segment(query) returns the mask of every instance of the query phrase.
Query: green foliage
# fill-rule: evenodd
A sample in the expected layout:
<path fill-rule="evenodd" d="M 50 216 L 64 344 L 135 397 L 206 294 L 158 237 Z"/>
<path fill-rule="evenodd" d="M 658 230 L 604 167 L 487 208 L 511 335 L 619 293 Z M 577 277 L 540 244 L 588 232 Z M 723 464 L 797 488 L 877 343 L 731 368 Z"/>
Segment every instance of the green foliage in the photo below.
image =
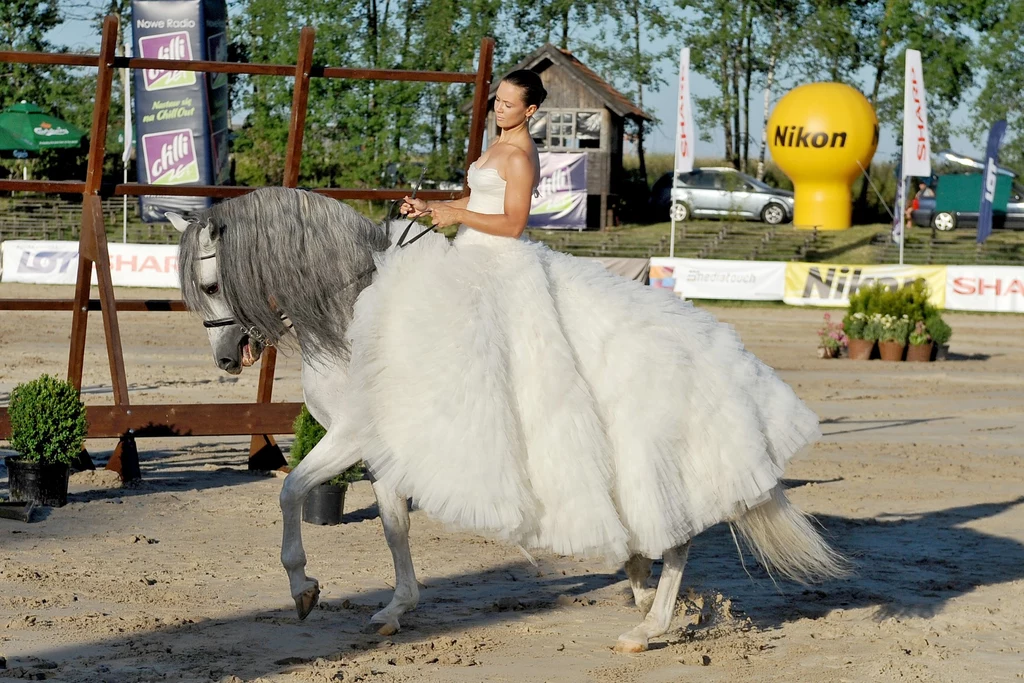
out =
<path fill-rule="evenodd" d="M 911 328 L 911 323 L 909 318 L 905 315 L 900 316 L 888 315 L 881 315 L 881 330 L 877 341 L 884 342 L 894 342 L 906 344 Z"/>
<path fill-rule="evenodd" d="M 293 425 L 295 436 L 290 452 L 289 465 L 293 467 L 297 466 L 302 460 L 319 442 L 326 433 L 326 431 L 309 412 L 304 404 Z M 366 471 L 363 463 L 359 462 L 332 479 L 329 483 L 343 486 L 363 479 Z"/>
<path fill-rule="evenodd" d="M 863 332 L 863 339 L 870 341 L 879 341 L 885 330 L 885 326 L 882 314 L 875 313 L 868 316 Z"/>
<path fill-rule="evenodd" d="M 844 317 L 842 323 L 843 329 L 848 339 L 856 339 L 861 340 L 866 339 L 866 327 L 868 323 L 868 317 L 863 311 L 849 312 Z"/>
<path fill-rule="evenodd" d="M 939 344 L 947 343 L 952 329 L 942 320 L 940 312 L 928 302 L 927 284 L 922 280 L 917 280 L 908 286 L 894 290 L 877 281 L 869 287 L 860 287 L 850 298 L 850 305 L 844 321 L 844 328 L 849 338 L 860 338 L 872 340 L 889 340 L 906 342 L 912 329 L 916 328 L 918 323 L 923 321 L 925 330 L 932 340 Z M 903 320 L 907 323 L 904 329 Z"/>
<path fill-rule="evenodd" d="M 11 393 L 8 411 L 11 428 L 10 446 L 27 460 L 47 464 L 70 464 L 79 456 L 87 430 L 85 409 L 74 386 L 68 382 L 49 375 L 43 375 L 38 379 L 17 385 Z"/>
<path fill-rule="evenodd" d="M 925 319 L 925 327 L 932 340 L 939 345 L 944 345 L 948 343 L 952 333 L 952 329 L 942 318 L 939 312 L 933 309 Z"/>

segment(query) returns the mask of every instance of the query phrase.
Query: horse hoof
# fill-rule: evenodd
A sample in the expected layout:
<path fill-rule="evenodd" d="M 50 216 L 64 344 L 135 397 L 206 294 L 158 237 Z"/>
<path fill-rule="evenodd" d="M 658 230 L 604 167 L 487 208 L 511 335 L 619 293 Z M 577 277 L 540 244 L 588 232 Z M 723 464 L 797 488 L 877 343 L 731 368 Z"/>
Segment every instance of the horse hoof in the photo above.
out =
<path fill-rule="evenodd" d="M 624 653 L 638 653 L 646 651 L 648 647 L 647 643 L 620 639 L 616 643 L 614 650 L 615 652 Z"/>
<path fill-rule="evenodd" d="M 315 584 L 313 586 L 302 592 L 299 596 L 295 598 L 295 603 L 299 619 L 304 620 L 314 608 L 318 602 L 320 591 L 319 586 Z"/>
<path fill-rule="evenodd" d="M 391 636 L 398 632 L 399 628 L 395 625 L 390 623 L 386 623 L 381 625 L 377 632 L 380 636 Z"/>

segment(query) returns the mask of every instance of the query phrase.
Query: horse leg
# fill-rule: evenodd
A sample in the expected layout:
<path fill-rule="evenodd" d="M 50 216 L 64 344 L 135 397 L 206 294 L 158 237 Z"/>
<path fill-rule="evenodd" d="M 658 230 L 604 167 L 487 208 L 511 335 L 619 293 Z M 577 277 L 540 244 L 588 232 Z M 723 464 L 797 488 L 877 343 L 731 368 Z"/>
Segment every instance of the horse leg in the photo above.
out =
<path fill-rule="evenodd" d="M 617 652 L 641 652 L 648 649 L 649 639 L 663 634 L 668 631 L 674 612 L 684 568 L 690 545 L 688 541 L 684 545 L 665 551 L 663 558 L 663 567 L 652 608 L 640 625 L 619 637 L 615 647 Z"/>
<path fill-rule="evenodd" d="M 306 558 L 301 540 L 301 510 L 304 499 L 312 488 L 331 479 L 359 461 L 359 451 L 345 445 L 352 440 L 342 433 L 340 420 L 338 425 L 333 425 L 320 441 L 285 479 L 280 496 L 280 502 L 283 518 L 283 533 L 281 561 L 288 574 L 291 595 L 294 599 L 299 618 L 304 619 L 317 603 L 319 596 L 319 585 L 316 579 L 305 575 Z"/>
<path fill-rule="evenodd" d="M 380 624 L 379 635 L 389 636 L 397 632 L 400 628 L 399 618 L 406 612 L 415 608 L 419 598 L 419 591 L 409 545 L 410 520 L 406 498 L 374 481 L 373 487 L 386 540 L 392 554 L 395 571 L 395 592 L 389 604 L 371 617 L 371 624 Z"/>
<path fill-rule="evenodd" d="M 647 587 L 647 581 L 651 574 L 652 560 L 641 555 L 632 555 L 625 564 L 625 568 L 633 595 L 635 604 L 641 612 L 641 616 L 645 617 L 650 612 L 656 593 L 655 589 Z"/>

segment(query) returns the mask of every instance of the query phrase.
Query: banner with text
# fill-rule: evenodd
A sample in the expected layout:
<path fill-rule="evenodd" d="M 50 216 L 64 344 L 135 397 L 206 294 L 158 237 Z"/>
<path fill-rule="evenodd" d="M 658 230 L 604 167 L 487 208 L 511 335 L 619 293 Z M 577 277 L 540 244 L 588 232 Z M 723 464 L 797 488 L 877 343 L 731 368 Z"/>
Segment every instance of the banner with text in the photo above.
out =
<path fill-rule="evenodd" d="M 785 288 L 786 262 L 768 262 L 702 259 L 668 258 L 651 258 L 650 284 L 655 287 L 671 289 L 684 298 L 691 299 L 770 300 L 782 300 Z"/>
<path fill-rule="evenodd" d="M 947 266 L 945 308 L 952 310 L 1009 312 L 1024 313 L 1024 267 L 996 266 L 975 266 Z"/>
<path fill-rule="evenodd" d="M 78 262 L 78 241 L 19 241 L 9 240 L 0 243 L 1 263 L 0 282 L 9 283 L 59 284 L 76 284 Z M 169 288 L 179 288 L 176 245 L 148 245 L 115 243 L 111 242 L 108 246 L 113 285 L 118 286 Z M 97 283 L 96 271 L 94 267 L 92 279 L 93 284 Z"/>
<path fill-rule="evenodd" d="M 554 229 L 571 229 L 582 230 L 586 228 L 587 218 L 587 155 L 583 153 L 559 153 L 543 152 L 539 154 L 540 164 L 540 181 L 537 193 L 533 198 L 528 224 L 531 228 Z"/>
<path fill-rule="evenodd" d="M 157 185 L 224 184 L 228 179 L 228 80 L 226 74 L 160 69 L 134 69 L 134 92 L 138 182 Z M 226 22 L 226 0 L 132 0 L 133 54 L 140 58 L 179 60 L 225 60 L 227 56 Z M 141 217 L 148 222 L 162 222 L 166 211 L 185 213 L 209 207 L 210 198 L 142 196 L 140 200 Z"/>
<path fill-rule="evenodd" d="M 946 266 L 884 265 L 858 265 L 788 262 L 786 266 L 785 289 L 784 301 L 788 304 L 799 305 L 845 307 L 849 305 L 848 297 L 860 288 L 880 282 L 890 287 L 904 288 L 921 278 L 927 283 L 930 301 L 939 308 L 943 307 L 946 289 Z"/>

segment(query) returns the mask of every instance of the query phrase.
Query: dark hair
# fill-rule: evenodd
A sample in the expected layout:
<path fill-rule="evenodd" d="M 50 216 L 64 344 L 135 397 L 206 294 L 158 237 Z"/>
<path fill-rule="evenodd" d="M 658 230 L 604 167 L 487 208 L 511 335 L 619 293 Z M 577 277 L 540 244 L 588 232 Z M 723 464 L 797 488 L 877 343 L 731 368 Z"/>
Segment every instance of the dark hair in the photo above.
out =
<path fill-rule="evenodd" d="M 531 70 L 523 69 L 511 72 L 501 80 L 524 90 L 525 105 L 529 106 L 534 105 L 539 107 L 543 102 L 547 96 L 547 92 L 543 86 L 541 79 L 537 73 Z"/>

